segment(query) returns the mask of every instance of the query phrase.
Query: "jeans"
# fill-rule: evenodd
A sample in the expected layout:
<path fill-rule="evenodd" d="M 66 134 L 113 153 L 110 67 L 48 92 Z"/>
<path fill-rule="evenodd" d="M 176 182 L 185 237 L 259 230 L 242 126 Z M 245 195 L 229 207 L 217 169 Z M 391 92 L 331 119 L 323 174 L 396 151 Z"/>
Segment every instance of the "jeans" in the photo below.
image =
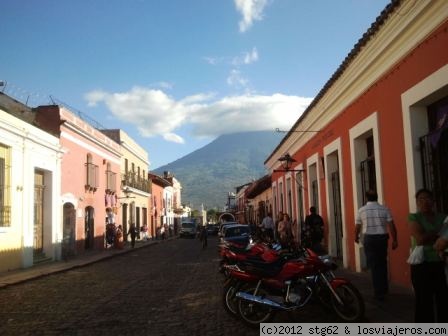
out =
<path fill-rule="evenodd" d="M 371 274 L 375 297 L 381 299 L 388 293 L 388 275 L 387 260 L 388 234 L 366 235 L 364 237 L 364 248 L 368 267 L 371 271 Z"/>

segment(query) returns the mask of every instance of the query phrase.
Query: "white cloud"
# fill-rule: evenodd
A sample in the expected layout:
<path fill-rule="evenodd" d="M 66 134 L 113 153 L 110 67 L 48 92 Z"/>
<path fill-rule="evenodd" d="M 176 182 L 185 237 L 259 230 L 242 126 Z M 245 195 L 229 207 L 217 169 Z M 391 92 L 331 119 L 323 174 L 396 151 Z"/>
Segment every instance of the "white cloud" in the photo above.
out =
<path fill-rule="evenodd" d="M 243 64 L 247 65 L 255 62 L 258 61 L 258 57 L 259 58 L 257 49 L 255 47 L 251 50 L 253 51 L 243 53 L 242 56 L 236 57 L 233 59 L 232 64 L 236 66 Z"/>
<path fill-rule="evenodd" d="M 232 69 L 227 79 L 227 84 L 234 87 L 239 87 L 246 88 L 249 82 L 249 80 L 248 79 L 243 77 L 240 71 L 236 69 Z"/>
<path fill-rule="evenodd" d="M 172 133 L 167 133 L 163 135 L 163 138 L 168 141 L 182 144 L 186 142 L 185 141 L 183 138 L 176 134 Z"/>
<path fill-rule="evenodd" d="M 138 87 L 134 87 L 129 92 L 115 93 L 109 93 L 102 91 L 95 91 L 88 93 L 85 97 L 90 107 L 103 102 L 115 117 L 124 122 L 135 125 L 141 135 L 146 137 L 157 136 L 162 136 L 165 140 L 177 143 L 185 143 L 184 139 L 176 133 L 181 127 L 189 125 L 195 136 L 207 136 L 212 137 L 235 132 L 282 129 L 287 130 L 292 126 L 312 100 L 311 98 L 284 95 L 279 93 L 271 95 L 259 95 L 249 94 L 237 96 L 231 96 L 213 100 L 214 95 L 201 93 L 177 100 L 160 90 Z"/>
<path fill-rule="evenodd" d="M 267 3 L 267 0 L 234 0 L 237 11 L 243 16 L 239 23 L 239 28 L 240 32 L 244 32 L 248 30 L 252 26 L 254 21 L 257 20 L 259 21 L 263 19 L 263 11 Z"/>

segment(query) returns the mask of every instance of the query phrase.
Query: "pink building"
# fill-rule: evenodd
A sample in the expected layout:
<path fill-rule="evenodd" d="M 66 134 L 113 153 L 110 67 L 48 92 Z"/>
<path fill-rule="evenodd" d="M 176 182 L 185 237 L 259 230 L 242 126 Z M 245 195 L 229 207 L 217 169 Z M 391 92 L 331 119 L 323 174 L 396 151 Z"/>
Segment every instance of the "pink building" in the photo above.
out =
<path fill-rule="evenodd" d="M 42 106 L 37 109 L 39 123 L 43 127 L 60 134 L 60 142 L 64 152 L 61 165 L 62 175 L 61 193 L 63 206 L 63 242 L 62 251 L 63 257 L 81 253 L 87 250 L 96 249 L 103 249 L 105 245 L 104 241 L 106 217 L 106 208 L 112 208 L 116 218 L 120 218 L 120 209 L 117 196 L 120 186 L 120 160 L 121 156 L 120 145 L 112 140 L 78 116 L 61 106 L 52 105 L 50 106 Z"/>
<path fill-rule="evenodd" d="M 157 229 L 160 228 L 163 223 L 164 225 L 164 210 L 166 201 L 164 198 L 164 189 L 172 184 L 167 180 L 158 175 L 152 173 L 148 173 L 148 179 L 152 181 L 152 195 L 151 199 L 152 205 L 150 208 L 153 208 L 150 223 L 150 234 L 154 237 L 156 237 Z"/>

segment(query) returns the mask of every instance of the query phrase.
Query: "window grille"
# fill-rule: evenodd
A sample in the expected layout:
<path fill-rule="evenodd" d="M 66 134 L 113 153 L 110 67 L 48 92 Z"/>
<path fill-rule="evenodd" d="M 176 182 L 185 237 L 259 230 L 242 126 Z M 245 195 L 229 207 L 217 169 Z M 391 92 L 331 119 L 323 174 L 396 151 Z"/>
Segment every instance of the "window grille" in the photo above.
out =
<path fill-rule="evenodd" d="M 421 162 L 423 174 L 423 181 L 424 187 L 432 191 L 434 196 L 436 207 L 439 212 L 448 213 L 448 174 L 447 176 L 448 168 L 448 130 L 445 130 L 439 140 L 436 147 L 431 144 L 431 133 L 420 138 Z"/>
<path fill-rule="evenodd" d="M 6 146 L 0 145 L 0 227 L 7 227 L 11 226 L 11 189 L 10 185 L 11 177 L 10 154 L 10 148 Z"/>
<path fill-rule="evenodd" d="M 367 190 L 372 190 L 377 191 L 376 183 L 375 166 L 375 160 L 374 156 L 372 156 L 360 162 L 361 179 L 362 197 L 362 204 L 366 204 L 366 197 L 365 195 Z"/>

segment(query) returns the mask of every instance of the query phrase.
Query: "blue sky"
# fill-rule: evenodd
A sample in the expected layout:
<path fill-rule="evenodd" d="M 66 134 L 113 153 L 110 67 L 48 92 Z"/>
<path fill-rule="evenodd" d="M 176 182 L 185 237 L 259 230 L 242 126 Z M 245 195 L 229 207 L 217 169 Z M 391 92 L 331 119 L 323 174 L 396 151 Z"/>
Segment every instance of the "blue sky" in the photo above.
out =
<path fill-rule="evenodd" d="M 239 131 L 289 129 L 375 19 L 389 2 L 384 0 L 127 0 L 0 0 L 0 80 L 5 81 L 4 92 L 32 106 L 48 104 L 50 95 L 89 116 L 107 128 L 122 128 L 148 151 L 152 170 L 180 158 L 205 145 L 220 135 Z"/>

